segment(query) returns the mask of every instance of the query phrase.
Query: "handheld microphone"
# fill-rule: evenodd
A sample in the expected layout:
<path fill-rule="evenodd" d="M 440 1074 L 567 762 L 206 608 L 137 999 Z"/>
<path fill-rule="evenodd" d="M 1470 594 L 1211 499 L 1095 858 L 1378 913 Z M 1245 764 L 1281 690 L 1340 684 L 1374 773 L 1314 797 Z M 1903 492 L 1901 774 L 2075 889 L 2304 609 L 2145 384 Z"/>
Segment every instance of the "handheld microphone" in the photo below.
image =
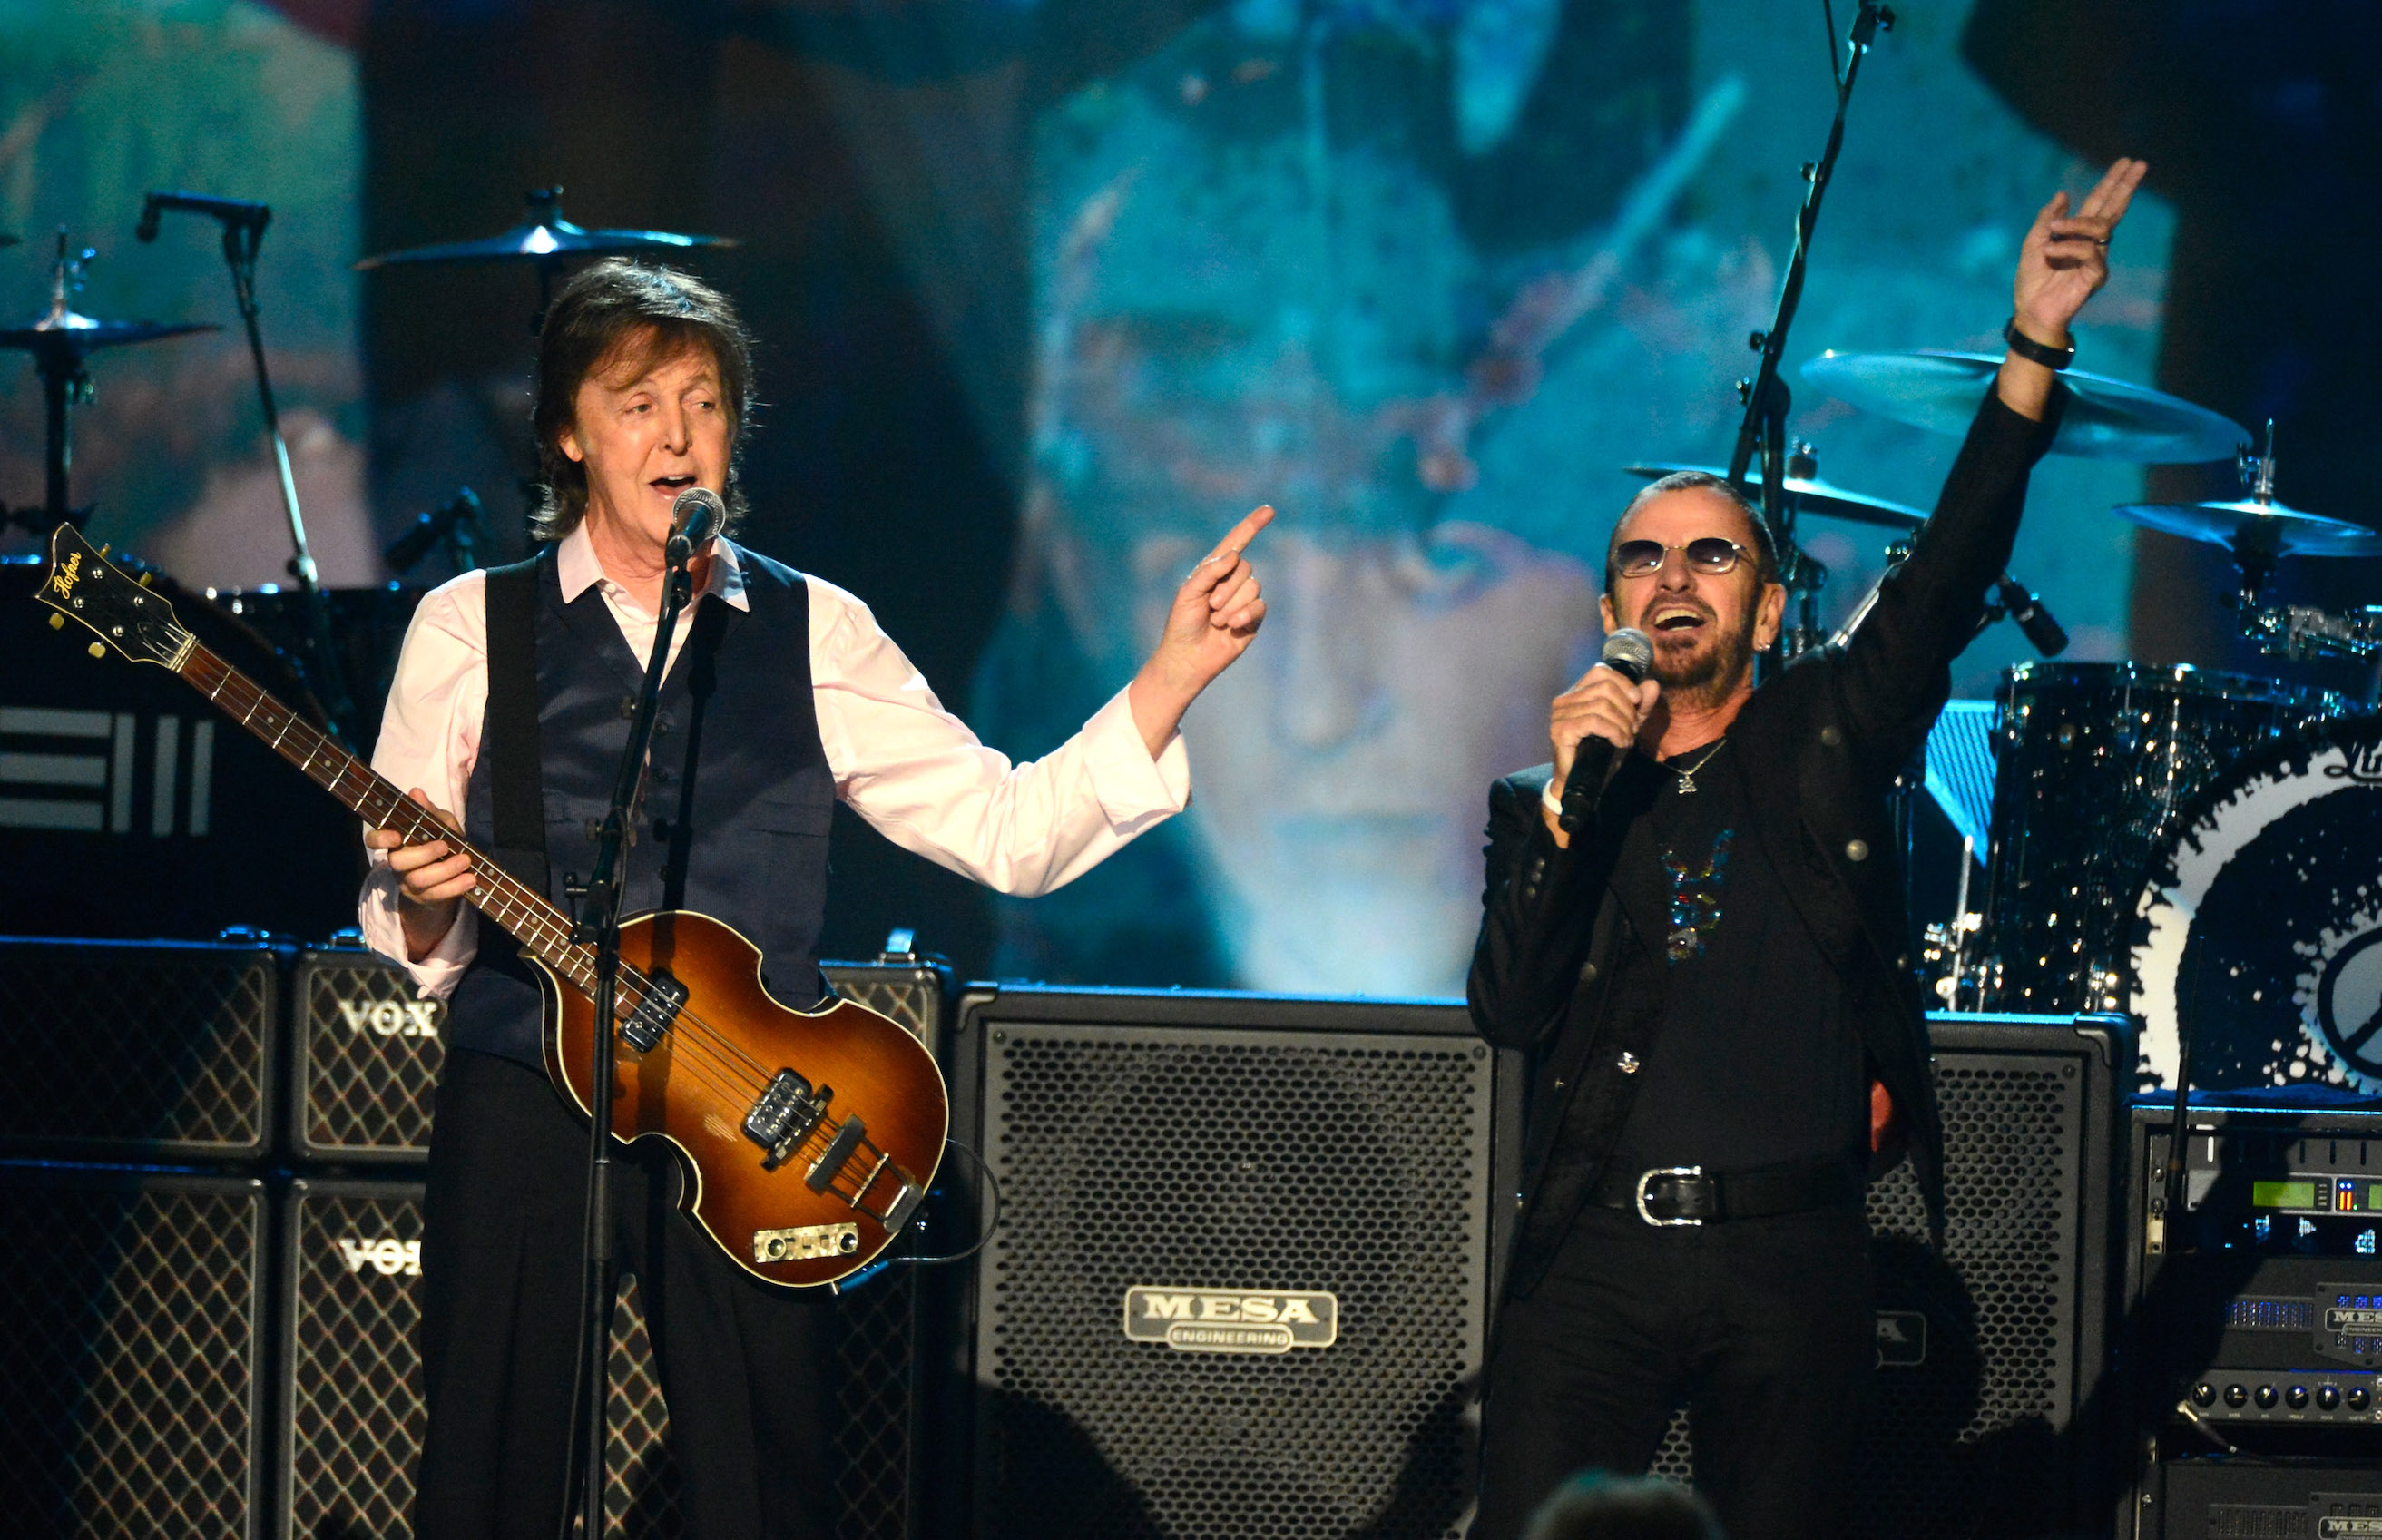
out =
<path fill-rule="evenodd" d="M 1615 747 L 1602 737 L 1589 737 L 1576 745 L 1574 761 L 1562 791 L 1558 825 L 1566 835 L 1576 832 L 1601 790 Z M 1599 666 L 1612 669 L 1634 685 L 1643 682 L 1653 661 L 1653 648 L 1648 634 L 1636 628 L 1621 628 L 1608 634 L 1602 647 Z"/>
<path fill-rule="evenodd" d="M 171 208 L 211 215 L 227 227 L 251 228 L 261 235 L 273 215 L 270 206 L 261 203 L 178 191 L 153 191 L 147 192 L 135 237 L 143 243 L 153 242 L 158 236 L 161 210 Z"/>
<path fill-rule="evenodd" d="M 685 540 L 690 552 L 721 533 L 727 521 L 727 511 L 723 500 L 718 493 L 701 487 L 693 487 L 678 495 L 673 503 L 671 541 Z"/>

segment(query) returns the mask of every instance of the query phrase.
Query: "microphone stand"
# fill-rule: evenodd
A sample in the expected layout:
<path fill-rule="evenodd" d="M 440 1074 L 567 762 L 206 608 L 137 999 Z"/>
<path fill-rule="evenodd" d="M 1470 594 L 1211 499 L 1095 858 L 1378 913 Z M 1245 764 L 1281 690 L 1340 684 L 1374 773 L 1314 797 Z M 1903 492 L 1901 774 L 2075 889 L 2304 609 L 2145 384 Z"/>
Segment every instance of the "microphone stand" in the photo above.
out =
<path fill-rule="evenodd" d="M 1786 495 L 1786 422 L 1792 396 L 1779 374 L 1779 362 L 1801 297 L 1811 235 L 1842 145 L 1848 109 L 1860 69 L 1880 27 L 1891 31 L 1893 12 L 1872 0 L 1861 0 L 1848 37 L 1848 57 L 1836 81 L 1837 105 L 1821 161 L 1803 168 L 1809 190 L 1798 216 L 1794 245 L 1771 327 L 1750 337 L 1750 345 L 1762 355 L 1754 377 L 1737 382 L 1738 395 L 1746 409 L 1728 468 L 1730 484 L 1740 483 L 1757 451 L 1762 462 L 1761 510 L 1785 583 L 1797 600 L 1796 620 L 1782 637 L 1784 657 L 1790 659 L 1821 645 L 1817 596 L 1826 581 L 1826 569 L 1796 545 L 1794 507 Z"/>
<path fill-rule="evenodd" d="M 609 808 L 601 826 L 595 869 L 583 888 L 566 880 L 566 893 L 580 904 L 572 940 L 596 948 L 586 1198 L 578 1407 L 579 1452 L 570 1472 L 578 1479 L 585 1537 L 604 1535 L 609 1337 L 620 1273 L 613 1250 L 611 1092 L 615 1066 L 623 856 L 632 818 L 641 799 L 654 721 L 674 631 L 690 597 L 692 543 L 682 529 L 669 536 L 661 613 L 633 710 Z M 566 1507 L 562 1540 L 570 1540 L 570 1509 Z"/>
<path fill-rule="evenodd" d="M 153 238 L 157 212 L 167 206 L 213 213 L 221 225 L 222 250 L 248 339 L 268 440 L 273 451 L 281 497 L 295 552 L 287 567 L 300 585 L 308 620 L 310 655 L 305 671 L 326 714 L 332 737 L 347 744 L 356 710 L 338 660 L 327 602 L 320 588 L 318 569 L 311 548 L 269 374 L 254 285 L 259 246 L 272 212 L 264 205 L 240 205 L 225 199 L 222 208 L 172 202 L 181 194 L 152 194 L 140 233 L 143 240 Z"/>

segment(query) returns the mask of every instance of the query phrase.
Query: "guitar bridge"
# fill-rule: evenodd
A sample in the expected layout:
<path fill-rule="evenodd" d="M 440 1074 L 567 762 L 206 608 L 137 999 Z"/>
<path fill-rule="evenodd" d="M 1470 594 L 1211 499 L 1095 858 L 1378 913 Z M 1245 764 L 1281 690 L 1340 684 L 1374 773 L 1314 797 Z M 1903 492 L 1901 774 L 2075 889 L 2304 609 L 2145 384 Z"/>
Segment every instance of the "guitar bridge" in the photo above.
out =
<path fill-rule="evenodd" d="M 825 1085 L 815 1090 L 807 1079 L 790 1068 L 779 1070 L 748 1113 L 743 1124 L 743 1133 L 767 1152 L 762 1169 L 774 1170 L 791 1157 L 818 1124 L 834 1091 Z"/>

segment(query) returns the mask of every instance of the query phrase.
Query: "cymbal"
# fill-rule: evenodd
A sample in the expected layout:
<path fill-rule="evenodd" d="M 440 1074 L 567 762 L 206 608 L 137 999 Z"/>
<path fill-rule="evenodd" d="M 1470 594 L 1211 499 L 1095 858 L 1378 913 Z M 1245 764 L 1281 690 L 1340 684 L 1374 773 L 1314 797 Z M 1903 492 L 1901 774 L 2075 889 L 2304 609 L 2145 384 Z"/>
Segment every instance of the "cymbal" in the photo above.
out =
<path fill-rule="evenodd" d="M 1799 499 L 1800 512 L 1906 531 L 1915 529 L 1925 523 L 1928 515 L 1922 511 L 1813 479 L 1789 476 L 1784 482 L 1786 491 Z M 1651 480 L 1679 472 L 1698 472 L 1725 478 L 1725 467 L 1673 463 L 1651 463 L 1627 466 L 1627 473 Z M 1762 492 L 1759 477 L 1751 474 L 1738 485 L 1757 502 Z"/>
<path fill-rule="evenodd" d="M 2265 560 L 2288 556 L 2354 558 L 2382 557 L 2382 535 L 2355 524 L 2300 511 L 2278 503 L 2246 499 L 2186 504 L 2140 504 L 2117 506 L 2118 516 L 2138 524 Z"/>
<path fill-rule="evenodd" d="M 531 220 L 491 237 L 411 248 L 367 257 L 352 265 L 359 272 L 390 265 L 491 261 L 533 261 L 544 264 L 575 256 L 648 253 L 709 247 L 735 247 L 734 238 L 624 228 L 584 228 L 561 218 L 559 204 L 560 189 L 541 190 L 529 195 Z"/>
<path fill-rule="evenodd" d="M 2049 452 L 2077 457 L 2151 463 L 2186 463 L 2231 459 L 2250 436 L 2229 418 L 2158 390 L 2071 369 L 2061 374 L 2071 397 Z M 1828 351 L 1802 364 L 1801 378 L 1856 406 L 1924 430 L 1965 436 L 2001 359 L 1985 354 L 1929 351 L 1906 353 L 1840 353 Z"/>
<path fill-rule="evenodd" d="M 83 354 L 104 348 L 143 343 L 173 337 L 222 329 L 215 324 L 166 324 L 149 322 L 104 321 L 59 308 L 24 327 L 0 328 L 0 349 L 43 353 L 59 351 Z"/>

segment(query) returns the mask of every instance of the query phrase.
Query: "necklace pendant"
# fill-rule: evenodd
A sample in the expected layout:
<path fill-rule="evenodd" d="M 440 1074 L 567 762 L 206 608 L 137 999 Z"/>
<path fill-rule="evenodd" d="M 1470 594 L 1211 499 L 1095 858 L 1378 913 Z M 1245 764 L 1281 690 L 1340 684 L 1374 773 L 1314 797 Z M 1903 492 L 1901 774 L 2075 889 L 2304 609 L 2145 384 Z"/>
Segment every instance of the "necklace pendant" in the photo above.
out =
<path fill-rule="evenodd" d="M 1692 774 L 1688 772 L 1681 772 L 1676 786 L 1676 794 L 1682 796 L 1695 795 L 1699 790 Z"/>

